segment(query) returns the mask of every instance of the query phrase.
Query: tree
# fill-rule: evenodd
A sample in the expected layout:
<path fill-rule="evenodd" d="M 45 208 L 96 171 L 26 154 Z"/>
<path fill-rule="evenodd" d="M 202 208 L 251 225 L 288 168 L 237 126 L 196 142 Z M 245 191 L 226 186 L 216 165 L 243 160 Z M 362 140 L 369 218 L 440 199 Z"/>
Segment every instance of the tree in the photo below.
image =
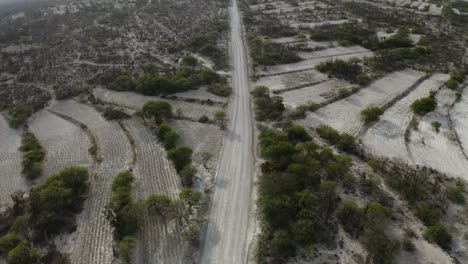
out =
<path fill-rule="evenodd" d="M 159 216 L 160 217 L 165 221 L 169 220 L 175 216 L 175 209 L 174 204 L 172 200 L 169 196 L 165 195 L 152 194 L 145 202 L 145 207 L 150 214 Z"/>
<path fill-rule="evenodd" d="M 146 117 L 153 117 L 158 124 L 162 123 L 163 119 L 172 117 L 172 108 L 170 104 L 168 102 L 164 101 L 152 101 L 145 103 L 142 108 L 143 115 Z"/>
<path fill-rule="evenodd" d="M 444 249 L 447 250 L 451 248 L 452 238 L 447 229 L 445 225 L 441 224 L 437 224 L 426 229 L 425 234 L 426 239 L 437 244 Z"/>
<path fill-rule="evenodd" d="M 339 138 L 337 145 L 337 148 L 342 151 L 349 153 L 353 153 L 355 150 L 356 145 L 355 144 L 355 139 L 351 134 L 347 133 L 342 133 Z"/>
<path fill-rule="evenodd" d="M 296 255 L 295 254 L 295 250 L 290 234 L 286 231 L 282 230 L 278 230 L 273 234 L 273 238 L 271 242 L 271 246 L 272 248 L 271 250 L 273 255 L 278 259 L 282 259 Z"/>
<path fill-rule="evenodd" d="M 300 244 L 304 245 L 308 245 L 314 242 L 316 238 L 314 223 L 313 221 L 306 219 L 298 219 L 292 226 L 292 230 L 294 237 Z"/>
<path fill-rule="evenodd" d="M 384 112 L 384 110 L 379 107 L 375 106 L 370 106 L 372 107 L 368 107 L 361 111 L 361 120 L 366 124 L 368 124 L 376 121 L 379 120 L 380 114 L 381 116 Z"/>
<path fill-rule="evenodd" d="M 296 152 L 295 146 L 288 142 L 277 142 L 277 143 L 268 147 L 267 148 L 264 153 L 265 153 L 265 157 L 266 157 L 271 161 L 272 161 L 274 166 L 280 169 L 283 169 L 287 167 L 291 162 L 293 157 Z"/>
<path fill-rule="evenodd" d="M 337 143 L 340 139 L 340 135 L 339 132 L 330 126 L 322 124 L 316 130 L 319 136 L 324 139 L 328 141 L 329 143 L 333 145 Z"/>
<path fill-rule="evenodd" d="M 173 162 L 176 169 L 179 173 L 187 164 L 190 164 L 192 160 L 192 153 L 193 153 L 192 149 L 186 146 L 182 146 L 175 148 L 168 151 L 167 154 L 168 159 L 169 159 Z"/>
<path fill-rule="evenodd" d="M 358 235 L 359 231 L 362 227 L 363 213 L 355 201 L 349 200 L 344 200 L 337 209 L 336 214 L 338 219 L 340 223 L 343 227 L 343 229 L 351 235 L 355 237 Z"/>
<path fill-rule="evenodd" d="M 335 210 L 337 205 L 337 197 L 338 199 L 336 192 L 336 183 L 332 181 L 325 181 L 320 184 L 319 192 L 320 210 L 322 213 L 324 218 L 324 222 L 327 223 L 331 215 Z"/>
<path fill-rule="evenodd" d="M 185 166 L 182 169 L 179 173 L 181 180 L 183 186 L 190 187 L 193 185 L 193 178 L 197 172 L 197 168 L 192 165 L 189 164 Z"/>
<path fill-rule="evenodd" d="M 224 111 L 218 111 L 214 113 L 214 120 L 219 123 L 220 127 L 223 129 L 225 128 L 226 114 Z"/>
<path fill-rule="evenodd" d="M 425 97 L 427 98 L 422 98 L 414 101 L 411 105 L 410 107 L 414 113 L 420 115 L 424 115 L 430 112 L 435 110 L 437 106 L 437 103 L 434 98 L 430 97 Z"/>
<path fill-rule="evenodd" d="M 27 264 L 38 263 L 36 262 L 40 259 L 40 255 L 39 253 L 36 249 L 32 249 L 24 242 L 22 242 L 8 253 L 7 260 L 8 264 Z"/>
<path fill-rule="evenodd" d="M 21 242 L 21 238 L 15 233 L 10 233 L 2 237 L 0 237 L 0 255 L 6 254 L 7 253 L 14 248 Z"/>
<path fill-rule="evenodd" d="M 137 241 L 134 236 L 124 236 L 121 241 L 119 241 L 117 246 L 118 248 L 119 255 L 124 262 L 124 263 L 129 264 L 132 262 L 133 253 L 133 249 L 135 248 Z"/>

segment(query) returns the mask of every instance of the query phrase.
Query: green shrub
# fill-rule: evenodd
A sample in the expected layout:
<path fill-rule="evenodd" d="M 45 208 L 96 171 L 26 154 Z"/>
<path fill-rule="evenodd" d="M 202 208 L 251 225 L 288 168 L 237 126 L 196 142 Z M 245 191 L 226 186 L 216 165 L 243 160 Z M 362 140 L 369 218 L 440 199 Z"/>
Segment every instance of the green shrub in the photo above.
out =
<path fill-rule="evenodd" d="M 334 76 L 337 78 L 343 79 L 354 83 L 359 82 L 357 78 L 359 75 L 362 80 L 363 76 L 361 66 L 356 63 L 349 62 L 339 59 L 331 60 L 323 62 L 316 66 L 316 69 L 321 72 L 329 74 Z"/>
<path fill-rule="evenodd" d="M 0 256 L 6 254 L 11 250 L 17 246 L 21 241 L 20 237 L 15 233 L 10 233 L 2 237 L 0 237 Z"/>
<path fill-rule="evenodd" d="M 279 230 L 274 233 L 271 243 L 272 250 L 278 259 L 290 257 L 295 255 L 295 250 L 291 236 L 287 231 L 281 230 Z"/>
<path fill-rule="evenodd" d="M 285 131 L 287 135 L 289 141 L 295 143 L 308 141 L 312 139 L 303 126 L 298 125 L 294 125 L 285 129 Z"/>
<path fill-rule="evenodd" d="M 410 252 L 414 252 L 416 248 L 414 244 L 410 239 L 406 238 L 405 238 L 402 243 L 402 246 L 404 250 Z"/>
<path fill-rule="evenodd" d="M 322 124 L 316 130 L 319 136 L 329 142 L 333 145 L 337 143 L 340 139 L 340 135 L 339 132 L 330 126 Z"/>
<path fill-rule="evenodd" d="M 458 88 L 459 83 L 454 79 L 450 78 L 446 83 L 446 86 L 450 89 L 454 90 L 454 89 Z"/>
<path fill-rule="evenodd" d="M 447 229 L 445 225 L 441 224 L 437 224 L 426 229 L 425 234 L 426 239 L 437 244 L 442 248 L 446 250 L 448 250 L 451 248 L 452 238 Z"/>
<path fill-rule="evenodd" d="M 45 157 L 45 152 L 37 139 L 33 134 L 29 132 L 25 132 L 23 135 L 22 143 L 19 148 L 20 151 L 25 152 L 23 156 L 22 161 L 23 172 L 27 178 L 32 179 L 39 177 L 42 173 L 42 162 Z"/>
<path fill-rule="evenodd" d="M 456 184 L 458 185 L 452 187 L 447 190 L 447 195 L 449 199 L 453 202 L 457 203 L 462 204 L 465 202 L 464 192 L 465 192 L 464 186 L 460 184 Z"/>
<path fill-rule="evenodd" d="M 364 123 L 368 124 L 379 120 L 380 114 L 381 116 L 384 112 L 384 110 L 379 107 L 373 106 L 369 107 L 368 107 L 361 111 L 360 116 L 361 114 L 361 119 Z"/>
<path fill-rule="evenodd" d="M 207 91 L 215 95 L 224 97 L 228 97 L 231 93 L 232 92 L 231 87 L 225 84 L 213 84 L 208 86 Z"/>
<path fill-rule="evenodd" d="M 122 259 L 124 263 L 129 264 L 132 262 L 133 256 L 133 249 L 135 248 L 137 241 L 135 237 L 131 236 L 125 236 L 119 241 L 117 245 L 120 258 Z"/>
<path fill-rule="evenodd" d="M 37 263 L 41 257 L 39 253 L 36 249 L 32 249 L 24 242 L 22 242 L 9 252 L 7 258 L 7 263 L 10 264 L 30 264 Z"/>
<path fill-rule="evenodd" d="M 29 104 L 21 104 L 15 106 L 8 111 L 8 121 L 10 126 L 14 128 L 17 128 L 26 123 L 27 119 L 33 114 L 34 110 L 33 106 Z"/>
<path fill-rule="evenodd" d="M 414 113 L 420 115 L 424 115 L 430 112 L 435 110 L 437 106 L 437 102 L 431 97 L 428 97 L 424 98 L 418 99 L 413 102 L 410 107 Z"/>
<path fill-rule="evenodd" d="M 170 150 L 167 152 L 167 156 L 173 163 L 177 171 L 178 172 L 179 172 L 187 165 L 191 163 L 192 159 L 192 153 L 193 153 L 192 149 L 186 146 L 182 146 Z"/>
<path fill-rule="evenodd" d="M 193 184 L 193 178 L 197 172 L 197 170 L 195 166 L 188 164 L 190 165 L 185 165 L 179 173 L 179 174 L 181 178 L 182 185 L 186 187 L 191 187 Z"/>
<path fill-rule="evenodd" d="M 161 123 L 164 119 L 172 117 L 173 113 L 172 112 L 172 107 L 168 102 L 159 100 L 160 101 L 151 101 L 144 104 L 141 111 L 145 117 L 150 117 L 154 118 L 157 123 Z"/>
<path fill-rule="evenodd" d="M 355 147 L 356 147 L 355 143 L 355 139 L 351 134 L 345 133 L 341 133 L 337 144 L 337 148 L 342 151 L 349 153 L 351 153 L 355 151 Z"/>
<path fill-rule="evenodd" d="M 118 109 L 112 106 L 108 106 L 104 109 L 103 114 L 104 118 L 105 118 L 108 120 L 113 120 L 127 118 L 131 117 L 120 109 Z"/>
<path fill-rule="evenodd" d="M 424 224 L 429 226 L 434 225 L 439 221 L 442 215 L 442 210 L 438 208 L 432 208 L 424 204 L 418 204 L 416 208 L 415 214 L 418 218 L 422 220 Z"/>
<path fill-rule="evenodd" d="M 433 129 L 437 132 L 439 132 L 441 125 L 441 123 L 437 121 L 433 121 L 432 123 L 431 121 L 431 125 Z"/>
<path fill-rule="evenodd" d="M 344 200 L 337 209 L 336 214 L 339 221 L 345 231 L 354 236 L 358 234 L 363 225 L 363 211 L 358 206 L 356 202 L 351 200 Z"/>

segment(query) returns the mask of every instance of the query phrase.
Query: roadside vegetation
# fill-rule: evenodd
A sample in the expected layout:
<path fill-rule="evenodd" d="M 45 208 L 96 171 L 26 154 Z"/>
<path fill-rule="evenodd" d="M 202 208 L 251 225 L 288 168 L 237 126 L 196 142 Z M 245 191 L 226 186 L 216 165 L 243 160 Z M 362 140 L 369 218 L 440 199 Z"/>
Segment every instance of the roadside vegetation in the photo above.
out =
<path fill-rule="evenodd" d="M 282 98 L 278 96 L 271 97 L 268 88 L 264 86 L 257 86 L 251 93 L 254 98 L 255 106 L 255 116 L 258 121 L 277 121 L 281 119 L 285 110 L 283 103 Z"/>

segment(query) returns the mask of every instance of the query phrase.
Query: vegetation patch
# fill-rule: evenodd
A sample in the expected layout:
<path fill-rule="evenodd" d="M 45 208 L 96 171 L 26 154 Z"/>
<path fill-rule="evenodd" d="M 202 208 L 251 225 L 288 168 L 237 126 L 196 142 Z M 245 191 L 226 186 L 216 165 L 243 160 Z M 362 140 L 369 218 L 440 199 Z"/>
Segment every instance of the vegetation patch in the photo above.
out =
<path fill-rule="evenodd" d="M 251 56 L 255 63 L 262 65 L 274 65 L 292 63 L 300 61 L 301 59 L 292 49 L 283 46 L 277 43 L 272 43 L 257 37 L 249 40 L 250 44 L 251 52 Z"/>
<path fill-rule="evenodd" d="M 43 165 L 42 163 L 45 157 L 45 151 L 33 133 L 29 132 L 24 132 L 22 142 L 19 148 L 20 151 L 24 152 L 22 160 L 22 164 L 23 168 L 22 173 L 29 179 L 34 179 L 42 175 Z"/>
<path fill-rule="evenodd" d="M 384 110 L 379 107 L 375 106 L 371 106 L 362 110 L 360 114 L 361 118 L 361 119 L 365 124 L 369 124 L 378 121 L 380 117 L 384 112 Z"/>
<path fill-rule="evenodd" d="M 362 72 L 362 67 L 358 64 L 359 60 L 351 60 L 347 62 L 340 59 L 330 60 L 323 62 L 316 66 L 316 67 L 320 72 L 335 76 L 337 78 L 343 79 L 353 83 L 357 83 L 361 85 L 364 85 L 370 82 L 370 78 Z"/>
<path fill-rule="evenodd" d="M 414 113 L 422 116 L 426 114 L 435 110 L 437 106 L 437 103 L 435 99 L 431 97 L 428 97 L 424 98 L 418 99 L 413 102 L 410 107 L 411 109 Z"/>
<path fill-rule="evenodd" d="M 255 106 L 255 116 L 258 121 L 275 121 L 280 119 L 283 115 L 285 109 L 282 98 L 278 96 L 271 97 L 269 93 L 269 89 L 264 86 L 257 86 L 251 93 L 254 98 Z"/>

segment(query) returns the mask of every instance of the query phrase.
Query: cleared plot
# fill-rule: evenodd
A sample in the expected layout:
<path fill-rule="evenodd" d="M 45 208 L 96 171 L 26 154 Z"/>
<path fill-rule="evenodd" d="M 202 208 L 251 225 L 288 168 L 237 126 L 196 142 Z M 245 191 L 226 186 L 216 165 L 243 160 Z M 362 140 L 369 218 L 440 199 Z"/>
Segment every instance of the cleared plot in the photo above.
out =
<path fill-rule="evenodd" d="M 353 85 L 345 81 L 341 80 L 330 79 L 329 81 L 323 82 L 319 84 L 298 89 L 285 92 L 281 94 L 283 98 L 286 105 L 294 108 L 300 105 L 306 104 L 307 102 L 321 103 L 336 96 L 339 89 L 342 88 L 349 88 Z"/>
<path fill-rule="evenodd" d="M 332 20 L 319 22 L 301 23 L 291 23 L 290 26 L 296 28 L 310 28 L 327 25 L 337 25 L 349 23 L 352 21 L 348 19 L 342 19 L 340 20 Z M 361 22 L 362 22 L 361 18 L 356 21 Z"/>
<path fill-rule="evenodd" d="M 391 107 L 387 109 L 378 122 L 371 127 L 369 129 L 363 138 L 363 142 L 367 150 L 373 155 L 377 156 L 402 159 L 405 162 L 411 162 L 411 158 L 407 150 L 405 142 L 405 132 L 413 116 L 413 113 L 410 109 L 410 105 L 417 99 L 430 96 L 430 90 L 435 90 L 441 86 L 447 80 L 449 76 L 445 74 L 435 74 L 428 79 L 424 81 L 414 90 L 406 96 L 397 102 Z"/>
<path fill-rule="evenodd" d="M 306 85 L 312 83 L 320 82 L 328 79 L 327 75 L 321 73 L 315 69 L 311 69 L 311 70 L 299 72 L 280 75 L 267 76 L 259 78 L 254 84 L 254 86 L 267 86 L 270 90 L 274 91 L 281 90 L 301 85 Z"/>
<path fill-rule="evenodd" d="M 134 120 L 127 120 L 122 122 L 130 136 L 134 139 L 137 156 L 137 161 L 134 173 L 136 178 L 134 193 L 138 200 L 145 200 L 152 194 L 167 194 L 173 198 L 177 197 L 181 187 L 180 179 L 171 163 L 166 157 L 166 153 L 163 147 L 157 143 L 155 136 L 148 128 L 138 121 Z M 185 255 L 185 242 L 182 237 L 180 228 L 175 221 L 165 224 L 160 218 L 146 215 L 144 215 L 138 236 L 139 240 L 135 263 L 183 263 L 183 259 Z"/>
<path fill-rule="evenodd" d="M 203 152 L 207 152 L 213 155 L 213 158 L 208 161 L 207 166 L 212 169 L 216 169 L 217 160 L 218 160 L 222 144 L 223 131 L 214 125 L 200 123 L 181 120 L 172 120 L 170 124 L 181 136 L 181 144 L 188 145 L 193 149 L 194 153 L 193 157 L 195 162 L 199 164 L 203 164 L 201 155 Z"/>
<path fill-rule="evenodd" d="M 92 163 L 92 158 L 89 153 L 88 150 L 91 145 L 90 139 L 82 129 L 68 121 L 53 114 L 45 110 L 43 110 L 34 115 L 29 124 L 29 128 L 35 135 L 46 150 L 46 156 L 44 162 L 44 176 L 49 176 L 54 174 L 69 166 L 80 166 L 87 167 Z M 47 177 L 41 177 L 45 179 Z"/>
<path fill-rule="evenodd" d="M 105 206 L 111 194 L 110 189 L 113 178 L 120 172 L 130 168 L 132 154 L 130 142 L 125 133 L 118 123 L 106 121 L 99 113 L 89 106 L 78 103 L 72 100 L 61 101 L 52 106 L 51 110 L 71 118 L 87 126 L 95 138 L 98 149 L 98 155 L 102 161 L 100 162 L 95 171 L 95 177 L 91 177 L 90 182 L 91 187 L 89 197 L 86 201 L 83 212 L 79 217 L 75 244 L 71 253 L 71 257 L 72 263 L 81 263 L 85 264 L 92 263 L 107 264 L 113 262 L 113 253 L 112 248 L 113 238 L 112 229 L 103 212 Z"/>
<path fill-rule="evenodd" d="M 224 103 L 228 102 L 226 97 L 221 97 L 208 92 L 205 88 L 195 90 L 191 90 L 184 92 L 174 94 L 174 96 L 176 96 L 180 98 L 188 99 L 205 100 L 210 100 L 217 103 Z"/>
<path fill-rule="evenodd" d="M 443 89 L 435 96 L 438 103 L 436 111 L 430 113 L 422 118 L 419 123 L 417 130 L 412 131 L 410 139 L 409 148 L 415 164 L 422 165 L 436 169 L 442 172 L 447 173 L 453 176 L 463 177 L 464 179 L 468 179 L 466 173 L 468 170 L 468 161 L 461 150 L 451 130 L 448 115 L 452 104 L 455 99 L 452 91 L 447 89 Z M 435 132 L 431 125 L 432 121 L 439 121 L 442 125 L 439 133 Z"/>
<path fill-rule="evenodd" d="M 21 143 L 21 136 L 17 130 L 10 128 L 3 115 L 0 114 L 0 211 L 2 211 L 3 207 L 12 205 L 12 201 L 10 197 L 11 194 L 18 190 L 27 190 L 27 182 L 24 176 L 21 174 L 22 168 L 21 162 L 22 158 L 22 153 L 18 149 Z"/>
<path fill-rule="evenodd" d="M 314 68 L 314 67 L 322 62 L 334 59 L 338 59 L 347 60 L 354 57 L 361 59 L 368 57 L 373 56 L 373 52 L 367 51 L 363 48 L 359 49 L 359 51 L 352 51 L 356 48 L 344 47 L 336 47 L 319 51 L 306 53 L 302 53 L 304 60 L 295 63 L 279 65 L 272 66 L 265 69 L 259 71 L 259 75 L 265 74 L 263 75 L 277 74 L 285 72 L 294 71 L 300 71 Z"/>
<path fill-rule="evenodd" d="M 181 101 L 164 99 L 154 96 L 146 96 L 139 94 L 131 92 L 120 92 L 112 91 L 107 89 L 99 88 L 95 88 L 94 91 L 94 95 L 103 102 L 119 105 L 130 108 L 135 109 L 139 109 L 147 102 L 154 100 L 161 100 L 169 102 L 171 104 L 174 111 L 180 109 L 184 116 L 194 119 L 197 119 L 204 115 L 211 118 L 216 111 L 220 110 L 220 107 L 215 106 L 203 105 L 194 103 L 190 103 Z"/>
<path fill-rule="evenodd" d="M 261 12 L 264 14 L 277 14 L 281 13 L 298 12 L 309 9 L 310 10 L 315 10 L 316 8 L 316 4 L 313 2 L 306 5 L 294 6 L 275 6 L 275 8 L 274 9 L 270 9 L 264 10 Z"/>
<path fill-rule="evenodd" d="M 365 108 L 372 105 L 381 106 L 388 102 L 406 90 L 419 79 L 424 76 L 423 72 L 408 69 L 401 71 L 392 73 L 372 83 L 358 92 L 344 99 L 326 106 L 315 112 L 311 113 L 302 121 L 305 125 L 315 127 L 323 123 L 327 124 L 342 132 L 347 132 L 352 134 L 356 134 L 362 126 L 360 119 L 360 112 Z"/>

